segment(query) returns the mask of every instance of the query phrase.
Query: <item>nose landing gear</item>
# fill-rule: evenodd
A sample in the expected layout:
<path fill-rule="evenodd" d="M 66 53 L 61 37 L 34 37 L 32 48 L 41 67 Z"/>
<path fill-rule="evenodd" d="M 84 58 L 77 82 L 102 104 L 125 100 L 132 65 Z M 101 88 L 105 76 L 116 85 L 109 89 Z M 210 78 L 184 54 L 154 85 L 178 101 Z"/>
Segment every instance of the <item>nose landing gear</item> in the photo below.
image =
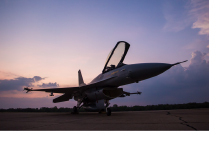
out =
<path fill-rule="evenodd" d="M 111 109 L 107 107 L 110 105 L 109 100 L 107 100 L 105 101 L 106 105 L 106 112 L 107 116 L 110 116 L 111 114 Z"/>

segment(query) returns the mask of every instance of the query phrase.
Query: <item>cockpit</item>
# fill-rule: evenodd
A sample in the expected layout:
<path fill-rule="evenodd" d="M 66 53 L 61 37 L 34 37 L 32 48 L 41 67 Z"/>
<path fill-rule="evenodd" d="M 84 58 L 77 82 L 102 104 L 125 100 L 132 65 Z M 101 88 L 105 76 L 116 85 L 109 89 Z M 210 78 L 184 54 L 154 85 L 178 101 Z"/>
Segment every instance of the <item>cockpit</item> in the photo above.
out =
<path fill-rule="evenodd" d="M 123 62 L 124 59 L 130 46 L 130 44 L 124 41 L 119 41 L 116 45 L 111 51 L 108 56 L 103 70 L 102 73 L 104 73 L 114 69 L 120 67 L 124 65 Z"/>

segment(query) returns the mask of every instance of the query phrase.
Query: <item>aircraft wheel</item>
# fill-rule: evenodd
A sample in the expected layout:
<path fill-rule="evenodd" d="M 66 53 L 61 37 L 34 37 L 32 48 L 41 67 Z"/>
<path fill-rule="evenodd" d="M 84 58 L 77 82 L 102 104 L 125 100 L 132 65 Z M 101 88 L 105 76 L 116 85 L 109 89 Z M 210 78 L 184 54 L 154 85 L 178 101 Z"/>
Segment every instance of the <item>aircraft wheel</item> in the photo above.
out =
<path fill-rule="evenodd" d="M 78 114 L 78 111 L 76 105 L 75 107 L 74 105 L 72 114 Z"/>
<path fill-rule="evenodd" d="M 109 108 L 107 108 L 107 116 L 110 116 L 111 114 L 111 109 Z"/>
<path fill-rule="evenodd" d="M 98 112 L 100 114 L 105 113 L 105 110 L 103 109 Z"/>

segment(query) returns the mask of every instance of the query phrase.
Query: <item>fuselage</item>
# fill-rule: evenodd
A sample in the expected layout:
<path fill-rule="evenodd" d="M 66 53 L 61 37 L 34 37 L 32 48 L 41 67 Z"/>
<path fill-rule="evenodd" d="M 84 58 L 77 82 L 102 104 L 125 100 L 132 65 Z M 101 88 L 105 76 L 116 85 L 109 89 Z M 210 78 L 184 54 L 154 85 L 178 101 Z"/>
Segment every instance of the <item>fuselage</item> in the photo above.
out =
<path fill-rule="evenodd" d="M 141 81 L 158 75 L 162 73 L 172 67 L 172 64 L 160 63 L 141 63 L 137 64 L 130 64 L 126 65 L 126 64 L 118 68 L 116 68 L 108 72 L 99 74 L 98 76 L 91 81 L 91 83 L 97 82 L 104 79 L 108 78 L 113 77 L 113 78 L 104 82 L 99 86 L 97 87 L 117 87 Z"/>

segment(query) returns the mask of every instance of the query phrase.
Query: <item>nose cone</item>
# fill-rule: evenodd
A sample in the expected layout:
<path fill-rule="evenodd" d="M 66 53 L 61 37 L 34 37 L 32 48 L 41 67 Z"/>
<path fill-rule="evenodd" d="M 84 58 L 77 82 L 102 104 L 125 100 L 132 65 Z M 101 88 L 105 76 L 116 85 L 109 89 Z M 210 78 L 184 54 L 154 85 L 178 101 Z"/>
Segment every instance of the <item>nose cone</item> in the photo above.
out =
<path fill-rule="evenodd" d="M 172 64 L 160 63 L 144 63 L 140 64 L 136 64 L 130 65 L 130 69 L 129 73 L 130 77 L 134 79 L 139 81 L 142 80 L 156 76 L 162 73 L 172 67 Z"/>

